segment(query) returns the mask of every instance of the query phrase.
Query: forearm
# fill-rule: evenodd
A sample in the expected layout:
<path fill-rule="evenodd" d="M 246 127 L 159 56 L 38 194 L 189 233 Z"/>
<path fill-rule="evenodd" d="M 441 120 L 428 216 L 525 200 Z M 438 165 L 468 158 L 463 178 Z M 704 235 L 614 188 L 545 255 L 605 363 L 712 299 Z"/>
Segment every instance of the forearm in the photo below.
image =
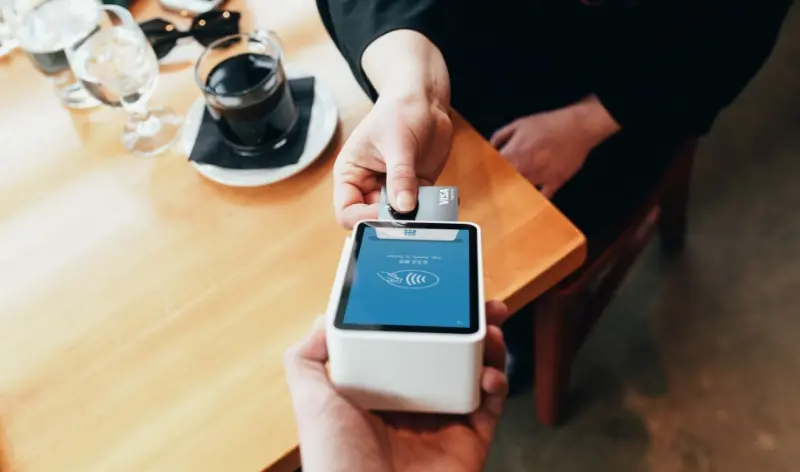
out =
<path fill-rule="evenodd" d="M 567 107 L 573 114 L 575 124 L 590 141 L 595 146 L 601 143 L 622 129 L 619 124 L 611 115 L 596 96 L 591 95 L 574 104 Z"/>
<path fill-rule="evenodd" d="M 342 431 L 335 435 L 331 435 L 327 429 L 322 430 L 316 425 L 310 424 L 300 435 L 300 448 L 302 468 L 303 472 L 393 472 L 387 463 L 385 458 L 380 455 L 380 451 L 373 451 L 363 445 L 347 439 L 348 431 Z M 306 446 L 314 444 L 313 449 Z"/>
<path fill-rule="evenodd" d="M 373 101 L 382 93 L 423 95 L 445 108 L 449 108 L 450 98 L 450 82 L 443 54 L 448 18 L 441 0 L 316 0 L 323 23 L 337 47 L 344 57 L 359 84 Z"/>
<path fill-rule="evenodd" d="M 302 467 L 304 472 L 394 472 L 389 459 L 382 450 L 379 442 L 363 439 L 373 437 L 374 433 L 366 415 L 352 416 L 352 412 L 345 409 L 338 412 L 337 404 L 341 399 L 320 398 L 324 391 L 305 391 L 305 395 L 293 392 L 292 399 L 295 404 L 296 417 L 299 436 Z M 332 409 L 335 414 L 325 413 L 324 408 Z M 320 409 L 310 408 L 309 405 L 325 406 Z"/>
<path fill-rule="evenodd" d="M 450 103 L 450 80 L 445 60 L 439 48 L 425 36 L 417 31 L 402 29 L 389 32 L 373 41 L 365 50 L 361 60 L 363 70 L 378 93 L 399 96 L 421 96 L 444 109 L 449 111 Z"/>

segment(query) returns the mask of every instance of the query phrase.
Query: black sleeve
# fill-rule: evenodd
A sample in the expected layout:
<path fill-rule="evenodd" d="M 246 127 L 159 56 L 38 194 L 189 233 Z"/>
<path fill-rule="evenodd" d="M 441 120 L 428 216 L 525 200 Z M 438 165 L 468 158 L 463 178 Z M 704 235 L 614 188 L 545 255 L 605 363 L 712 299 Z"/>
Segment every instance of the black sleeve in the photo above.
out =
<path fill-rule="evenodd" d="M 365 49 L 377 38 L 389 32 L 400 29 L 407 29 L 419 32 L 438 46 L 443 32 L 443 25 L 440 0 L 315 0 L 324 25 L 335 44 L 347 61 L 352 72 L 362 88 L 374 102 L 377 98 L 377 92 L 369 81 L 361 67 L 361 58 Z"/>
<path fill-rule="evenodd" d="M 781 26 L 792 0 L 737 0 L 727 3 L 731 7 L 724 13 L 718 13 L 715 21 L 688 35 L 675 47 L 645 63 L 609 73 L 595 92 L 602 103 L 623 128 L 644 131 L 657 129 L 667 133 L 684 135 L 701 135 L 706 133 L 720 111 L 732 102 L 763 65 L 773 48 Z"/>

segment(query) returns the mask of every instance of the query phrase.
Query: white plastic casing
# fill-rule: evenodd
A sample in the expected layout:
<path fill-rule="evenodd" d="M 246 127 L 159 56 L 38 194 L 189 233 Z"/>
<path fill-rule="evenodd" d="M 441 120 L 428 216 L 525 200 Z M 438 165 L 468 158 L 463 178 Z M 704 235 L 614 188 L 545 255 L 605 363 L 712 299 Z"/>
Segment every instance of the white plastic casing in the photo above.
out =
<path fill-rule="evenodd" d="M 351 256 L 355 234 L 346 240 L 326 314 L 326 336 L 329 355 L 329 375 L 337 390 L 359 407 L 366 410 L 426 412 L 453 414 L 464 414 L 474 411 L 480 404 L 480 379 L 483 363 L 483 348 L 486 329 L 480 228 L 476 224 L 459 222 L 477 228 L 479 321 L 478 331 L 470 334 L 410 332 L 338 329 L 334 322 Z"/>

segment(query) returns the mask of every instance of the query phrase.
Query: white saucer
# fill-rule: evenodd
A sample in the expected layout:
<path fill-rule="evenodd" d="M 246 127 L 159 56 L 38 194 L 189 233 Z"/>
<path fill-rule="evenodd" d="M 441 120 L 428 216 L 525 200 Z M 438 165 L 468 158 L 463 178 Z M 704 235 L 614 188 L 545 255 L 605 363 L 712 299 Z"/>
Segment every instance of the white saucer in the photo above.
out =
<path fill-rule="evenodd" d="M 235 187 L 255 187 L 276 183 L 298 174 L 318 159 L 329 144 L 336 130 L 338 116 L 336 106 L 332 95 L 319 81 L 315 80 L 315 96 L 310 118 L 307 139 L 303 153 L 296 164 L 278 168 L 262 169 L 231 169 L 190 161 L 200 174 L 212 181 L 223 185 Z M 205 100 L 201 97 L 189 108 L 178 147 L 188 157 L 191 153 L 205 112 Z M 287 68 L 286 73 L 288 78 L 308 77 L 309 74 Z"/>

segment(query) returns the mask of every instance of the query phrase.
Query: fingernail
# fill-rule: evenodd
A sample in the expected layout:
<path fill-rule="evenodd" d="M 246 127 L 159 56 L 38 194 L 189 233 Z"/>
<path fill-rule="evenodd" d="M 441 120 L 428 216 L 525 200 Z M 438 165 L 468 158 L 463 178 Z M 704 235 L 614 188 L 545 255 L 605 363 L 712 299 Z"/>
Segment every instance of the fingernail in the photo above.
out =
<path fill-rule="evenodd" d="M 316 331 L 324 329 L 325 325 L 325 315 L 319 315 L 315 320 L 312 326 L 312 331 Z"/>
<path fill-rule="evenodd" d="M 395 210 L 402 212 L 410 212 L 414 210 L 415 205 L 414 196 L 410 191 L 405 190 L 398 193 L 397 198 L 397 202 L 398 208 Z"/>

